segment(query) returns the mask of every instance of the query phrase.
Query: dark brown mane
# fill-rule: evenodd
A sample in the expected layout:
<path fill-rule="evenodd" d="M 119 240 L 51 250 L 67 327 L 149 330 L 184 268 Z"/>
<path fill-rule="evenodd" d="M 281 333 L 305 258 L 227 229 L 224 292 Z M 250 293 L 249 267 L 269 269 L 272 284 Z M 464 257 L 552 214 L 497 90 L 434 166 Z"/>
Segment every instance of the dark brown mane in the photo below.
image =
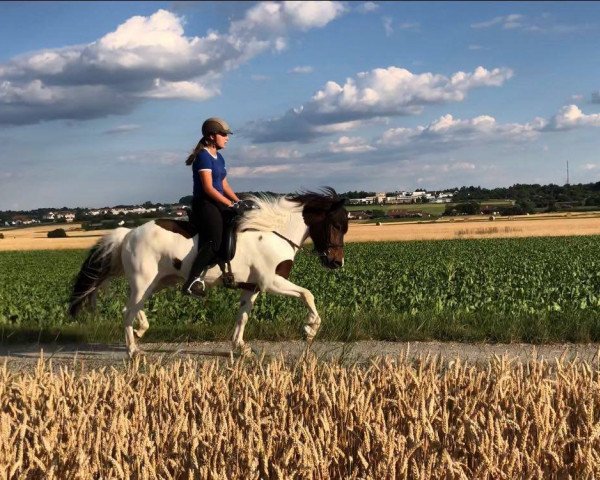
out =
<path fill-rule="evenodd" d="M 317 192 L 313 191 L 302 191 L 298 193 L 291 194 L 287 196 L 288 200 L 301 204 L 307 207 L 322 210 L 327 210 L 334 204 L 341 201 L 342 199 L 332 187 L 327 186 L 322 188 Z"/>

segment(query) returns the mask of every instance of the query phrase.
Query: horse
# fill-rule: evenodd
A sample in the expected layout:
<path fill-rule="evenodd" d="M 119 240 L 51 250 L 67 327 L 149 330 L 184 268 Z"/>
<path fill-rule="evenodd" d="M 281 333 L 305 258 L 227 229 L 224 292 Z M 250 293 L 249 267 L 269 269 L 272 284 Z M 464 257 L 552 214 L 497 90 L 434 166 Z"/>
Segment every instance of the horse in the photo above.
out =
<path fill-rule="evenodd" d="M 301 298 L 308 310 L 304 330 L 307 343 L 311 344 L 321 324 L 321 320 L 315 305 L 314 296 L 309 290 L 293 283 L 288 278 L 296 255 L 306 240 L 311 239 L 321 264 L 328 269 L 336 269 L 344 265 L 344 236 L 348 229 L 347 211 L 344 206 L 346 199 L 339 196 L 333 188 L 325 187 L 318 191 L 304 191 L 280 197 L 253 195 L 248 199 L 259 207 L 248 211 L 239 217 L 234 231 L 237 241 L 234 255 L 229 264 L 235 282 L 225 282 L 225 273 L 218 264 L 207 270 L 205 277 L 206 288 L 226 285 L 241 290 L 240 300 L 232 342 L 232 349 L 247 352 L 249 348 L 243 340 L 244 329 L 257 296 L 262 292 Z M 155 291 L 176 285 L 187 277 L 195 257 L 201 237 L 187 221 L 164 218 L 150 221 L 133 229 L 120 227 L 103 236 L 90 251 L 75 279 L 69 303 L 69 314 L 74 317 L 85 307 L 95 308 L 97 291 L 113 278 L 124 275 L 130 285 L 130 294 L 123 312 L 126 344 L 130 358 L 140 352 L 134 336 L 141 338 L 150 326 L 143 310 L 144 303 Z M 137 318 L 137 328 L 133 328 Z"/>

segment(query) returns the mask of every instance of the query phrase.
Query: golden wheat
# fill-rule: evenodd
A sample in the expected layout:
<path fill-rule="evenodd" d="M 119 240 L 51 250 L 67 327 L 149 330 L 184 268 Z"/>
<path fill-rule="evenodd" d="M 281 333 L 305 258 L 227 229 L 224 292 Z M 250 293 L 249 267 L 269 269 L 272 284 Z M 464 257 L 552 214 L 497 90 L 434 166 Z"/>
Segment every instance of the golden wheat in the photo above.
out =
<path fill-rule="evenodd" d="M 349 366 L 306 358 L 292 366 L 281 359 L 200 362 L 196 360 L 136 361 L 123 370 L 105 368 L 86 372 L 62 367 L 56 370 L 49 361 L 41 360 L 33 373 L 13 372 L 5 365 L 0 370 L 0 479 L 55 478 L 173 479 L 298 478 L 314 479 L 473 478 L 600 478 L 600 379 L 598 366 L 578 361 L 512 363 L 505 357 L 493 359 L 487 366 L 472 365 L 456 360 L 449 363 L 428 356 L 415 361 L 400 357 L 373 360 L 370 364 Z"/>

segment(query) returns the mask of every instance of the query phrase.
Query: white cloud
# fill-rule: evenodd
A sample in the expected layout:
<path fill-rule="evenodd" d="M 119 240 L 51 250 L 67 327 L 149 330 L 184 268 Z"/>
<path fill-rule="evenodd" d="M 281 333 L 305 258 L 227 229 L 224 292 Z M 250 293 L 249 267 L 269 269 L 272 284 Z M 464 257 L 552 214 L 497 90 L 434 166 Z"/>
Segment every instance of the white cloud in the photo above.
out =
<path fill-rule="evenodd" d="M 375 11 L 379 9 L 379 5 L 377 3 L 370 1 L 366 1 L 368 2 L 361 3 L 357 8 L 357 10 L 361 13 L 370 13 Z"/>
<path fill-rule="evenodd" d="M 139 151 L 123 153 L 117 156 L 116 160 L 121 163 L 130 164 L 161 165 L 165 166 L 178 165 L 184 165 L 186 155 L 185 152 L 164 150 L 148 150 L 146 151 Z"/>
<path fill-rule="evenodd" d="M 420 24 L 417 22 L 404 22 L 400 24 L 399 23 L 398 28 L 402 30 L 406 30 L 419 31 L 420 29 Z"/>
<path fill-rule="evenodd" d="M 340 15 L 346 10 L 342 3 L 329 1 L 312 2 L 296 1 L 288 1 L 284 2 L 262 2 L 250 8 L 243 19 L 232 23 L 231 32 L 235 34 L 259 33 L 264 31 L 281 32 L 291 27 L 298 28 L 304 30 L 323 27 Z"/>
<path fill-rule="evenodd" d="M 297 149 L 288 147 L 268 148 L 261 147 L 254 145 L 242 147 L 240 153 L 234 156 L 241 158 L 243 162 L 250 161 L 252 162 L 265 160 L 272 161 L 273 159 L 282 160 L 298 159 L 304 155 Z"/>
<path fill-rule="evenodd" d="M 313 73 L 314 69 L 312 66 L 296 66 L 288 71 L 288 73 L 303 74 Z"/>
<path fill-rule="evenodd" d="M 591 163 L 585 163 L 587 164 L 583 165 L 582 169 L 588 171 L 598 170 L 600 169 L 600 165 Z"/>
<path fill-rule="evenodd" d="M 228 32 L 209 31 L 204 37 L 186 36 L 184 30 L 184 18 L 162 9 L 149 16 L 134 16 L 96 41 L 88 44 L 40 51 L 18 57 L 0 65 L 0 124 L 26 124 L 55 119 L 85 119 L 129 112 L 144 99 L 183 99 L 200 101 L 219 94 L 219 85 L 222 75 L 266 51 L 281 51 L 287 46 L 286 36 L 296 29 L 301 31 L 323 27 L 346 11 L 340 2 L 263 2 L 250 7 L 241 19 L 231 23 Z"/>
<path fill-rule="evenodd" d="M 281 117 L 250 123 L 243 133 L 258 143 L 265 142 L 307 140 L 336 131 L 336 125 L 348 125 L 348 122 L 364 121 L 370 119 L 420 113 L 425 105 L 463 101 L 470 89 L 482 87 L 499 86 L 514 75 L 511 69 L 505 68 L 486 69 L 480 66 L 472 72 L 457 72 L 449 77 L 439 74 L 427 73 L 415 74 L 403 68 L 392 66 L 359 73 L 354 77 L 347 78 L 344 84 L 339 84 L 334 81 L 327 82 L 307 103 L 289 111 Z"/>
<path fill-rule="evenodd" d="M 512 123 L 499 125 L 493 117 L 485 115 L 466 120 L 456 119 L 448 113 L 427 125 L 413 128 L 391 128 L 384 132 L 378 143 L 390 147 L 412 147 L 419 145 L 426 147 L 438 147 L 442 145 L 455 145 L 459 146 L 473 141 L 496 141 L 501 140 L 520 141 L 535 138 L 546 123 L 540 119 L 535 119 L 532 123 L 522 124 Z"/>
<path fill-rule="evenodd" d="M 451 172 L 455 171 L 462 172 L 466 172 L 475 170 L 476 168 L 475 164 L 468 162 L 452 162 L 454 163 L 444 164 L 438 167 L 442 172 Z"/>
<path fill-rule="evenodd" d="M 228 168 L 228 172 L 237 177 L 257 177 L 267 175 L 272 175 L 283 174 L 295 171 L 298 167 L 297 165 L 287 164 L 282 165 L 265 165 L 253 167 L 246 166 L 234 167 Z"/>
<path fill-rule="evenodd" d="M 472 24 L 471 27 L 477 29 L 489 28 L 495 26 L 500 26 L 504 29 L 513 29 L 522 27 L 523 25 L 524 16 L 520 14 L 511 14 L 504 16 L 497 16 L 490 20 L 485 21 Z"/>
<path fill-rule="evenodd" d="M 388 37 L 392 35 L 394 31 L 393 28 L 393 19 L 387 16 L 382 18 L 382 20 L 384 28 L 385 33 Z"/>
<path fill-rule="evenodd" d="M 471 24 L 471 27 L 475 29 L 483 29 L 499 27 L 505 30 L 514 30 L 544 34 L 568 34 L 579 33 L 590 30 L 595 27 L 591 24 L 572 25 L 568 24 L 557 23 L 550 14 L 543 14 L 533 19 L 521 14 L 510 14 L 503 16 L 498 16 L 488 20 Z"/>
<path fill-rule="evenodd" d="M 385 131 L 375 143 L 380 151 L 394 151 L 398 153 L 409 153 L 415 155 L 434 152 L 444 152 L 468 146 L 503 142 L 508 145 L 533 140 L 546 132 L 566 130 L 585 127 L 600 127 L 600 114 L 585 115 L 575 105 L 569 105 L 560 109 L 559 113 L 548 120 L 538 117 L 527 123 L 498 123 L 492 116 L 484 115 L 469 119 L 457 119 L 449 114 L 440 117 L 429 124 L 410 128 L 403 127 L 391 128 Z M 543 151 L 548 151 L 548 147 L 543 145 Z"/>
<path fill-rule="evenodd" d="M 209 88 L 205 87 L 200 83 L 187 81 L 171 82 L 157 78 L 154 81 L 153 88 L 139 94 L 140 97 L 162 99 L 176 99 L 199 100 L 204 100 L 220 93 L 217 87 Z"/>
<path fill-rule="evenodd" d="M 113 128 L 109 129 L 104 132 L 106 134 L 122 134 L 131 132 L 137 130 L 141 128 L 140 125 L 134 124 L 127 124 L 123 125 L 120 125 Z"/>
<path fill-rule="evenodd" d="M 546 127 L 547 130 L 567 130 L 579 127 L 596 127 L 600 126 L 600 114 L 585 114 L 574 104 L 562 107 L 558 113 L 549 121 Z"/>
<path fill-rule="evenodd" d="M 330 142 L 328 149 L 331 153 L 340 153 L 351 154 L 364 153 L 376 150 L 376 148 L 368 144 L 365 139 L 358 137 L 354 137 L 342 136 L 335 142 Z"/>

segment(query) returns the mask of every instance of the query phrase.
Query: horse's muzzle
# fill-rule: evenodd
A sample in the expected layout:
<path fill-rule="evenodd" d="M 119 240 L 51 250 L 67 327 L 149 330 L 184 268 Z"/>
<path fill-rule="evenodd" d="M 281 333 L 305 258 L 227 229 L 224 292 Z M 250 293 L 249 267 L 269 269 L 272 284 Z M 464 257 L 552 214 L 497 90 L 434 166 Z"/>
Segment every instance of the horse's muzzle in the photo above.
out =
<path fill-rule="evenodd" d="M 329 258 L 325 255 L 321 255 L 323 256 L 320 256 L 321 262 L 326 268 L 332 269 L 336 269 L 342 267 L 344 262 L 343 261 L 343 257 L 341 260 L 336 258 Z"/>

